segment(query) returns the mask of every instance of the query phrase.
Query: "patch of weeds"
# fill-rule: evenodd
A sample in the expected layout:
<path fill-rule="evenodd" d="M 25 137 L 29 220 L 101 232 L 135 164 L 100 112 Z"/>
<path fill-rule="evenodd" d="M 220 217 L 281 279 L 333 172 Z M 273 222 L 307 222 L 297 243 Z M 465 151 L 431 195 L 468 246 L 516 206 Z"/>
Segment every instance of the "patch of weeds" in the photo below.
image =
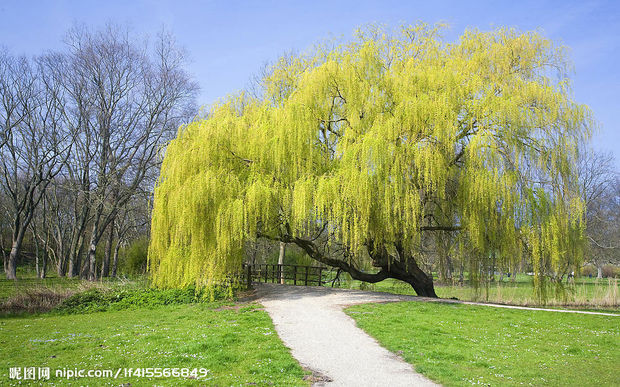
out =
<path fill-rule="evenodd" d="M 74 294 L 65 300 L 57 307 L 52 311 L 62 314 L 73 314 L 112 310 L 117 310 L 139 308 L 151 308 L 166 305 L 173 305 L 188 304 L 200 302 L 204 299 L 201 291 L 197 292 L 194 288 L 176 289 L 148 289 L 135 289 L 115 291 L 108 291 L 97 289 L 91 289 L 84 292 Z"/>
<path fill-rule="evenodd" d="M 13 315 L 25 313 L 37 313 L 51 311 L 74 293 L 72 291 L 63 289 L 53 289 L 41 287 L 37 288 L 25 289 L 21 292 L 8 298 L 0 303 L 0 315 Z"/>

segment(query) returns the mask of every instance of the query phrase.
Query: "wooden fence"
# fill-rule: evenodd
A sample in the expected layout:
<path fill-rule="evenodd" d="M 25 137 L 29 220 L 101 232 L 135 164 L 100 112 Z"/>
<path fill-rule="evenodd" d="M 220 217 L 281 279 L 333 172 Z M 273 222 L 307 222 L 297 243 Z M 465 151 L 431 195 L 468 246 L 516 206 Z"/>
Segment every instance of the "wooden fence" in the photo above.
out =
<path fill-rule="evenodd" d="M 251 287 L 251 282 L 262 282 L 281 283 L 281 281 L 288 284 L 297 285 L 315 285 L 322 286 L 327 282 L 323 280 L 323 271 L 328 271 L 329 269 L 324 267 L 280 264 L 258 264 L 250 265 L 244 264 L 243 269 L 245 280 L 248 286 Z"/>

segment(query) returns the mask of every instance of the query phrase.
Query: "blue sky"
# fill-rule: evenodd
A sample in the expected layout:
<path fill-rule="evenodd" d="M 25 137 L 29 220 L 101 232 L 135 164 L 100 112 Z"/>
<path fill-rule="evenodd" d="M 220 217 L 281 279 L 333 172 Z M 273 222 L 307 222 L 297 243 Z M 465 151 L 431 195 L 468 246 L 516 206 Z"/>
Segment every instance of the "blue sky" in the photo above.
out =
<path fill-rule="evenodd" d="M 0 43 L 16 54 L 36 55 L 46 50 L 60 48 L 65 31 L 76 22 L 98 27 L 109 21 L 128 23 L 137 34 L 155 35 L 163 26 L 174 33 L 179 43 L 189 51 L 192 60 L 190 70 L 201 85 L 200 104 L 207 104 L 246 86 L 251 75 L 257 72 L 266 61 L 272 61 L 285 51 L 302 51 L 319 40 L 331 37 L 349 37 L 357 26 L 374 22 L 393 26 L 420 21 L 430 23 L 447 22 L 451 28 L 446 35 L 447 40 L 454 39 L 470 26 L 485 30 L 500 26 L 509 26 L 524 30 L 539 29 L 548 37 L 571 48 L 571 57 L 574 63 L 573 84 L 575 99 L 591 107 L 601 127 L 593 140 L 595 148 L 614 152 L 617 166 L 620 171 L 620 88 L 620 1 L 429 1 L 214 1 L 116 1 L 62 0 L 54 1 L 3 0 L 0 5 Z"/>

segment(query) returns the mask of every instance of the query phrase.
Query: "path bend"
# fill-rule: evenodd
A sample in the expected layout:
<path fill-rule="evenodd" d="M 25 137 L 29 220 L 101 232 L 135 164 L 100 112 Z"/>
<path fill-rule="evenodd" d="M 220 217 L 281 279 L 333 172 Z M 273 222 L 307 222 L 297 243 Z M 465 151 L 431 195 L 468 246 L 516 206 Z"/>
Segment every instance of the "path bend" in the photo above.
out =
<path fill-rule="evenodd" d="M 293 355 L 302 365 L 328 377 L 331 381 L 316 382 L 314 386 L 437 386 L 433 382 L 415 371 L 413 366 L 379 345 L 377 341 L 356 326 L 355 321 L 343 312 L 343 306 L 362 303 L 406 300 L 407 296 L 399 296 L 390 294 L 328 288 L 266 284 L 258 284 L 257 289 L 259 300 L 271 317 L 279 336 L 287 347 L 291 349 Z"/>

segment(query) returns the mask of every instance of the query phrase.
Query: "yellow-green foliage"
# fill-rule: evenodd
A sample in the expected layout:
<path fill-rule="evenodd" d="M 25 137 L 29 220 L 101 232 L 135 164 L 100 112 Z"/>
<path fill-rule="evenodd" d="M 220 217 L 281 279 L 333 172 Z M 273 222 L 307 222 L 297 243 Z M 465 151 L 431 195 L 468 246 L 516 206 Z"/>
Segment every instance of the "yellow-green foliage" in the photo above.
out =
<path fill-rule="evenodd" d="M 275 236 L 288 231 L 284 226 L 288 224 L 293 235 L 305 236 L 327 221 L 331 233 L 354 252 L 371 238 L 376 245 L 399 241 L 414 249 L 424 226 L 460 226 L 459 240 L 470 247 L 470 259 L 475 263 L 494 255 L 502 263 L 519 259 L 524 251 L 531 256 L 538 276 L 560 274 L 580 260 L 583 206 L 574 190 L 573 163 L 578 143 L 587 137 L 590 111 L 571 100 L 564 50 L 538 34 L 502 29 L 490 32 L 468 31 L 456 42 L 447 44 L 438 36 L 442 27 L 405 26 L 393 34 L 375 26 L 359 31 L 349 44 L 318 46 L 309 54 L 281 59 L 262 80 L 262 96 L 257 98 L 242 94 L 228 98 L 212 107 L 205 117 L 182 128 L 167 149 L 155 193 L 149 261 L 155 285 L 165 287 L 208 286 L 241 269 L 244 241 L 256 238 L 257 230 Z"/>

